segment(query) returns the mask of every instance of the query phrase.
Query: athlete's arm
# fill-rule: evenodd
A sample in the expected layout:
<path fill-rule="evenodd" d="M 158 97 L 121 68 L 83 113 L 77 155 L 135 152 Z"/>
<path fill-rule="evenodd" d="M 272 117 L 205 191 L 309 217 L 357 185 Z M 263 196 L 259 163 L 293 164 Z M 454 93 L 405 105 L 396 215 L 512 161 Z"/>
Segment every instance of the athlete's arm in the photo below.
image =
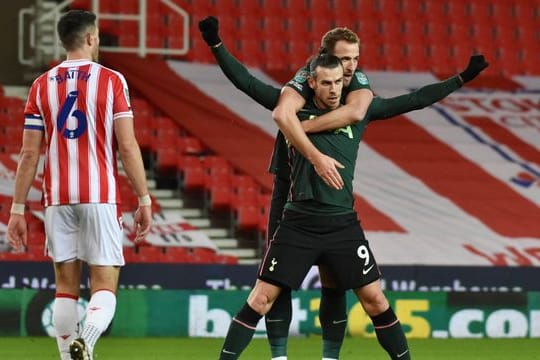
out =
<path fill-rule="evenodd" d="M 259 104 L 269 110 L 273 110 L 276 106 L 280 95 L 280 89 L 265 83 L 256 78 L 235 58 L 230 54 L 223 43 L 222 43 L 216 47 L 212 47 L 211 49 L 221 69 L 228 79 L 241 91 L 247 95 Z"/>
<path fill-rule="evenodd" d="M 137 196 L 141 199 L 149 196 L 146 180 L 146 176 L 140 149 L 135 137 L 132 117 L 121 117 L 114 120 L 114 130 L 118 146 L 119 155 L 128 178 Z M 151 208 L 150 204 L 140 203 L 134 217 L 135 222 L 137 226 L 135 242 L 143 239 L 150 230 L 151 220 Z"/>
<path fill-rule="evenodd" d="M 489 64 L 487 63 L 482 55 L 473 55 L 470 59 L 467 68 L 462 72 L 446 80 L 436 83 L 424 86 L 410 93 L 386 99 L 382 98 L 375 98 L 370 107 L 370 116 L 371 120 L 386 119 L 411 111 L 421 109 L 434 103 L 440 100 L 462 87 L 464 83 L 470 81 L 480 74 Z"/>
<path fill-rule="evenodd" d="M 23 132 L 23 139 L 15 180 L 15 185 L 13 198 L 13 202 L 23 204 L 26 202 L 28 193 L 29 192 L 35 177 L 40 156 L 40 151 L 44 135 L 43 131 L 26 129 Z"/>
<path fill-rule="evenodd" d="M 18 251 L 22 250 L 27 243 L 27 234 L 26 221 L 24 215 L 24 207 L 29 192 L 35 177 L 40 156 L 40 151 L 44 133 L 40 130 L 35 130 L 25 129 L 23 132 L 23 140 L 19 160 L 15 177 L 15 183 L 13 199 L 13 206 L 8 224 L 7 231 L 8 239 L 11 246 Z M 22 209 L 14 210 L 15 206 L 22 206 Z"/>
<path fill-rule="evenodd" d="M 280 89 L 265 83 L 254 77 L 226 48 L 219 36 L 219 22 L 217 18 L 213 17 L 207 17 L 199 22 L 199 27 L 201 34 L 205 41 L 209 46 L 221 69 L 226 76 L 236 87 L 261 105 L 270 110 L 273 110 L 277 104 L 280 93 Z"/>
<path fill-rule="evenodd" d="M 282 90 L 277 106 L 273 111 L 272 115 L 278 126 L 290 143 L 313 165 L 316 172 L 323 180 L 328 185 L 336 189 L 343 189 L 343 181 L 337 169 L 338 168 L 343 168 L 343 165 L 338 162 L 334 159 L 320 152 L 310 141 L 304 131 L 296 114 L 305 105 L 305 100 L 299 93 L 286 85 Z"/>
<path fill-rule="evenodd" d="M 325 131 L 340 128 L 355 123 L 364 119 L 370 104 L 373 98 L 373 92 L 369 89 L 359 89 L 348 94 L 345 105 L 309 121 L 302 122 L 302 126 L 305 131 L 311 133 Z"/>

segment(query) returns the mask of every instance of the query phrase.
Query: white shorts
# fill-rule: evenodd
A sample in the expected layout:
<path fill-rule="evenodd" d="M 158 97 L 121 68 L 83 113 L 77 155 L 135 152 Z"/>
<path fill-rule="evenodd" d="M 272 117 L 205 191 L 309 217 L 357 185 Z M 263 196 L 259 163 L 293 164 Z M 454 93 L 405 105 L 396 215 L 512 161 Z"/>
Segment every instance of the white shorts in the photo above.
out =
<path fill-rule="evenodd" d="M 79 259 L 90 265 L 121 266 L 125 264 L 122 245 L 123 235 L 122 220 L 115 204 L 87 203 L 83 204 L 50 206 L 45 209 L 45 220 L 46 246 L 49 256 L 56 262 L 62 262 Z"/>

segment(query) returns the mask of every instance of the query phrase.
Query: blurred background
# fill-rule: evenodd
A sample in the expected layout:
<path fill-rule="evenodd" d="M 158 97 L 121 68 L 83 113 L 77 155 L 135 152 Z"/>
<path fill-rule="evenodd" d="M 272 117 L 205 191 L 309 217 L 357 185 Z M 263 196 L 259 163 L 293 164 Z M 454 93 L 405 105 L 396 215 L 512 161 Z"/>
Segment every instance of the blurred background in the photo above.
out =
<path fill-rule="evenodd" d="M 40 203 L 40 173 L 30 193 L 28 218 L 30 236 L 26 252 L 12 253 L 5 238 L 23 122 L 23 110 L 28 89 L 34 78 L 63 59 L 63 52 L 55 32 L 55 23 L 66 9 L 87 9 L 98 13 L 101 41 L 101 62 L 123 73 L 128 81 L 138 137 L 154 202 L 155 224 L 144 245 L 132 244 L 132 213 L 138 204 L 125 176 L 121 178 L 125 230 L 124 253 L 128 264 L 122 271 L 119 298 L 123 299 L 108 335 L 112 336 L 167 336 L 224 337 L 230 319 L 252 286 L 265 241 L 272 180 L 267 170 L 277 128 L 268 112 L 235 89 L 223 75 L 198 30 L 198 21 L 209 15 L 219 17 L 221 37 L 228 50 L 261 79 L 279 88 L 315 53 L 325 32 L 336 26 L 346 26 L 358 34 L 362 43 L 359 66 L 368 76 L 375 94 L 385 97 L 396 96 L 463 71 L 473 53 L 484 54 L 490 65 L 478 78 L 434 106 L 370 126 L 360 148 L 354 184 L 358 214 L 382 271 L 383 285 L 411 338 L 540 337 L 540 18 L 540 0 L 327 0 L 91 0 L 42 1 L 20 0 L 1 4 L 2 65 L 0 71 L 0 309 L 3 316 L 0 335 L 53 335 L 49 320 L 55 285 L 52 267 L 44 253 L 43 209 Z M 314 269 L 296 294 L 292 335 L 320 334 L 316 319 L 318 307 L 309 305 L 320 296 L 318 274 Z M 117 325 L 129 320 L 131 306 L 175 308 L 178 313 L 173 325 L 153 313 L 131 328 Z M 367 337 L 372 332 L 367 325 L 348 334 Z M 360 314 L 352 296 L 349 300 L 350 318 Z M 225 317 L 216 315 L 216 309 L 224 310 Z"/>

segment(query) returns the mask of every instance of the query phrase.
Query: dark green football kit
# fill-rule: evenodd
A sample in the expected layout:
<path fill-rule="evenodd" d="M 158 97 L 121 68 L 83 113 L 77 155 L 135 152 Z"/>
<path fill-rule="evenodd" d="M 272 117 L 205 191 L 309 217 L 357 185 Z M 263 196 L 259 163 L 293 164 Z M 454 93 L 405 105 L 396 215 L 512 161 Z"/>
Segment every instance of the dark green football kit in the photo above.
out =
<path fill-rule="evenodd" d="M 423 108 L 440 100 L 461 87 L 462 83 L 457 75 L 444 81 L 422 87 L 410 93 L 391 98 L 374 97 L 363 120 L 343 128 L 309 135 L 307 136 L 320 151 L 345 165 L 345 169 L 338 169 L 346 186 L 341 190 L 334 190 L 324 183 L 307 160 L 293 148 L 289 149 L 283 136 L 278 133 L 269 171 L 275 174 L 272 207 L 269 222 L 270 240 L 259 271 L 259 278 L 277 285 L 298 288 L 312 264 L 326 264 L 339 287 L 344 289 L 361 287 L 379 278 L 377 266 L 354 210 L 354 200 L 352 183 L 357 151 L 365 128 L 372 121 L 388 118 L 411 111 Z M 212 50 L 222 70 L 235 86 L 266 108 L 271 110 L 276 106 L 281 90 L 257 80 L 222 45 Z M 306 107 L 298 115 L 301 120 L 309 121 L 309 117 L 325 113 L 315 107 L 307 86 L 307 76 L 299 74 L 302 70 L 287 85 L 300 93 L 306 100 Z M 370 86 L 361 73 L 352 77 L 358 86 Z M 352 89 L 343 89 L 342 103 Z"/>

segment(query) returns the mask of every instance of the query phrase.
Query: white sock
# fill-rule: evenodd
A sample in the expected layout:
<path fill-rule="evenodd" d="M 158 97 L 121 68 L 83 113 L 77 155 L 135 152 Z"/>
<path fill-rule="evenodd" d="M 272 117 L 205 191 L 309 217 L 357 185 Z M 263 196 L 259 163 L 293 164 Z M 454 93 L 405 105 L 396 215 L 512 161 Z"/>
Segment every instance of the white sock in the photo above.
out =
<path fill-rule="evenodd" d="M 275 357 L 271 359 L 273 360 L 287 360 L 287 356 L 278 356 L 280 357 Z"/>
<path fill-rule="evenodd" d="M 69 294 L 57 293 L 53 307 L 53 324 L 56 334 L 56 338 L 61 360 L 70 360 L 69 347 L 70 343 L 78 336 L 78 312 L 77 305 L 78 297 Z"/>
<path fill-rule="evenodd" d="M 111 322 L 114 316 L 116 304 L 116 297 L 114 293 L 108 290 L 98 290 L 92 295 L 87 307 L 85 325 L 80 337 L 84 339 L 86 345 L 91 353 L 93 353 L 94 346 L 101 335 L 107 328 Z"/>

